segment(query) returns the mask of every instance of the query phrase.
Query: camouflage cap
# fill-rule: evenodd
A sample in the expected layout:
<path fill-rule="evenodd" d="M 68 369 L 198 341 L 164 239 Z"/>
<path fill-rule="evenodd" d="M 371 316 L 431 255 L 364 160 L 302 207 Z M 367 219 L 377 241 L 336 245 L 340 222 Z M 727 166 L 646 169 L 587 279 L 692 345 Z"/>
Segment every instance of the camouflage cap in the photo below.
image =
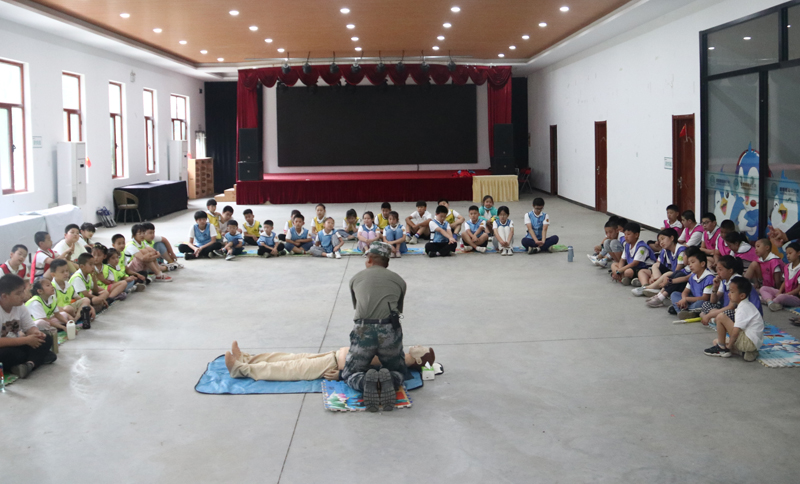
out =
<path fill-rule="evenodd" d="M 370 246 L 368 253 L 372 254 L 388 259 L 392 252 L 390 245 L 382 242 L 373 242 Z"/>

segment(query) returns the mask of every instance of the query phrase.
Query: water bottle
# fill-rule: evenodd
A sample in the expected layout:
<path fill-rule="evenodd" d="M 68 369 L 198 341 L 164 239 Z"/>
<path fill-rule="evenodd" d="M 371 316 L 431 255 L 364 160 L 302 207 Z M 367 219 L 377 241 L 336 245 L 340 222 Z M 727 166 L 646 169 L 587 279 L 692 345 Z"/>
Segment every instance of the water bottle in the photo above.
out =
<path fill-rule="evenodd" d="M 67 330 L 67 336 L 68 340 L 72 340 L 75 339 L 76 333 L 76 326 L 74 321 L 70 320 L 67 324 L 66 326 Z"/>
<path fill-rule="evenodd" d="M 4 364 L 0 363 L 0 393 L 4 393 L 6 392 L 5 388 L 4 375 L 3 365 Z"/>
<path fill-rule="evenodd" d="M 573 262 L 574 254 L 573 248 L 572 246 L 568 246 L 568 251 L 567 249 L 568 257 L 568 262 Z"/>

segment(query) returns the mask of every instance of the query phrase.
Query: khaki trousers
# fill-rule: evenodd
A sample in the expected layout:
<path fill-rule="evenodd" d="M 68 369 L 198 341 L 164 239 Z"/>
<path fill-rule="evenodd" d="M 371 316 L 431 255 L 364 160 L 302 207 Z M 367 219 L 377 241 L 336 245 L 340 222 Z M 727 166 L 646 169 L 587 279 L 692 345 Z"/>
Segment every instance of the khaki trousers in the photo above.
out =
<path fill-rule="evenodd" d="M 302 353 L 298 354 L 286 353 L 265 353 L 257 355 L 242 354 L 241 358 L 234 363 L 230 373 L 233 378 L 247 377 L 257 380 L 286 381 L 314 380 L 321 378 L 327 370 L 338 370 L 338 366 L 335 351 L 320 354 Z"/>

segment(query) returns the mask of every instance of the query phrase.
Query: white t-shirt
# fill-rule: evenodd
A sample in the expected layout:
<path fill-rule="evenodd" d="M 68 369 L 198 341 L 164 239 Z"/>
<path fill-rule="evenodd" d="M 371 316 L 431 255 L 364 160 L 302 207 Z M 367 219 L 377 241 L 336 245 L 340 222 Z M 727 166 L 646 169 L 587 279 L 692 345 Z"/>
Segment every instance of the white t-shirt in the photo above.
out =
<path fill-rule="evenodd" d="M 447 230 L 451 228 L 450 224 L 446 220 L 443 222 L 444 226 L 443 229 L 435 220 L 431 220 L 429 223 L 429 228 L 431 235 L 431 240 L 433 240 L 434 235 L 437 231 L 438 230 L 435 230 L 440 228 L 446 232 Z"/>
<path fill-rule="evenodd" d="M 787 264 L 789 277 L 790 279 L 794 278 L 798 271 L 800 271 L 800 264 L 797 264 L 799 265 L 793 267 L 793 266 L 791 263 Z"/>
<path fill-rule="evenodd" d="M 493 229 L 497 229 L 499 227 L 498 222 L 499 222 L 499 218 L 493 222 Z M 508 228 L 512 228 L 514 227 L 513 223 L 514 222 L 509 219 L 507 221 L 508 225 L 507 226 Z"/>
<path fill-rule="evenodd" d="M 319 242 L 321 245 L 320 235 L 323 234 L 327 236 L 330 235 L 331 239 L 330 243 L 335 247 L 340 243 L 341 239 L 336 230 L 332 230 L 330 233 L 326 232 L 324 227 L 322 231 L 318 232 L 314 238 L 314 243 Z"/>
<path fill-rule="evenodd" d="M 682 232 L 679 237 L 679 242 L 683 243 L 688 247 L 695 246 L 699 247 L 702 241 L 703 233 L 702 231 L 696 231 L 689 237 L 688 242 L 685 238 L 685 232 Z"/>
<path fill-rule="evenodd" d="M 529 212 L 526 212 L 524 216 L 524 221 L 525 225 L 530 224 L 531 224 L 530 215 L 529 217 Z M 545 217 L 543 223 L 543 225 L 549 225 L 550 223 L 549 215 L 545 212 Z"/>
<path fill-rule="evenodd" d="M 416 225 L 420 224 L 421 223 L 425 220 L 433 219 L 430 213 L 431 212 L 425 211 L 423 215 L 420 215 L 418 211 L 415 210 L 410 216 L 412 222 Z"/>
<path fill-rule="evenodd" d="M 35 275 L 34 277 L 38 279 L 44 275 L 45 269 L 45 260 L 48 258 L 55 259 L 58 254 L 50 249 L 49 253 L 40 249 L 33 255 L 33 264 L 32 264 Z"/>
<path fill-rule="evenodd" d="M 210 231 L 209 233 L 212 240 L 216 238 L 218 234 L 214 225 L 209 223 L 207 226 L 210 226 Z M 193 224 L 190 229 L 189 235 L 190 239 L 196 242 L 195 226 Z"/>
<path fill-rule="evenodd" d="M 35 320 L 46 319 L 47 315 L 46 311 L 42 304 L 38 300 L 34 300 L 30 306 L 26 306 L 32 319 Z M 56 296 L 54 293 L 46 302 L 47 306 L 52 306 L 56 300 Z"/>
<path fill-rule="evenodd" d="M 6 337 L 13 338 L 26 336 L 26 332 L 34 326 L 34 322 L 27 308 L 23 305 L 12 308 L 10 313 L 6 312 L 0 307 L 0 337 Z M 10 372 L 10 369 L 5 370 Z"/>
<path fill-rule="evenodd" d="M 84 277 L 75 277 L 72 284 L 75 290 L 75 297 L 78 297 L 79 293 L 83 293 L 85 291 L 93 289 L 91 287 L 87 289 L 84 279 L 89 277 L 84 275 Z M 82 269 L 78 269 L 77 273 L 83 274 Z"/>
<path fill-rule="evenodd" d="M 366 227 L 366 225 L 364 224 L 359 225 L 358 229 L 358 233 L 367 232 L 371 231 L 379 235 L 381 234 L 381 231 L 377 224 L 373 222 L 373 225 L 370 227 Z"/>
<path fill-rule="evenodd" d="M 87 253 L 86 248 L 85 242 L 80 238 L 74 245 L 74 249 L 72 253 L 69 258 L 70 261 L 76 262 L 79 256 L 84 253 Z M 63 254 L 69 249 L 69 245 L 67 244 L 65 240 L 61 240 L 53 247 L 53 251 L 58 254 Z"/>
<path fill-rule="evenodd" d="M 734 327 L 739 328 L 754 344 L 756 348 L 760 348 L 763 342 L 764 322 L 761 315 L 753 304 L 746 299 L 738 304 L 735 313 L 735 320 Z"/>

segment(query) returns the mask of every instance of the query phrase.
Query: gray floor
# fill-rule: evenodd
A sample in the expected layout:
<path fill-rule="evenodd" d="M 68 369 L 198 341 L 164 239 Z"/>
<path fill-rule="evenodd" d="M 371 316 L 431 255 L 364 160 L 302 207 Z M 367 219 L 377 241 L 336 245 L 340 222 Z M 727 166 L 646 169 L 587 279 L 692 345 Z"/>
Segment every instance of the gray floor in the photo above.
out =
<path fill-rule="evenodd" d="M 468 254 L 441 260 L 409 255 L 389 266 L 408 281 L 404 328 L 406 343 L 432 345 L 447 372 L 413 393 L 413 408 L 385 414 L 337 414 L 323 411 L 321 395 L 208 396 L 192 389 L 209 361 L 223 353 L 235 338 L 247 352 L 331 350 L 347 344 L 353 314 L 346 282 L 365 265 L 361 256 L 338 260 L 298 258 L 191 261 L 170 284 L 154 285 L 100 316 L 95 328 L 62 347 L 57 364 L 37 370 L 30 379 L 11 385 L 2 399 L 2 483 L 95 482 L 259 482 L 268 483 L 365 482 L 650 482 L 795 482 L 799 467 L 796 445 L 800 423 L 800 369 L 768 369 L 759 364 L 703 356 L 714 335 L 699 325 L 673 325 L 665 310 L 650 309 L 588 262 L 584 255 L 601 237 L 605 216 L 550 197 L 546 206 L 554 222 L 550 231 L 575 247 L 576 261 L 568 265 L 566 254 L 500 256 Z M 158 232 L 175 241 L 185 240 L 193 210 L 157 220 Z M 252 206 L 259 220 L 271 218 L 282 225 L 293 206 Z M 784 312 L 767 314 L 768 321 L 796 335 Z M 531 195 L 511 205 L 512 218 L 520 225 Z M 129 229 L 123 226 L 96 234 L 100 242 Z M 327 212 L 339 220 L 350 205 L 330 205 Z M 404 216 L 413 210 L 413 203 L 394 204 Z M 307 204 L 298 208 L 310 218 L 314 208 Z M 464 214 L 468 202 L 453 203 Z"/>

